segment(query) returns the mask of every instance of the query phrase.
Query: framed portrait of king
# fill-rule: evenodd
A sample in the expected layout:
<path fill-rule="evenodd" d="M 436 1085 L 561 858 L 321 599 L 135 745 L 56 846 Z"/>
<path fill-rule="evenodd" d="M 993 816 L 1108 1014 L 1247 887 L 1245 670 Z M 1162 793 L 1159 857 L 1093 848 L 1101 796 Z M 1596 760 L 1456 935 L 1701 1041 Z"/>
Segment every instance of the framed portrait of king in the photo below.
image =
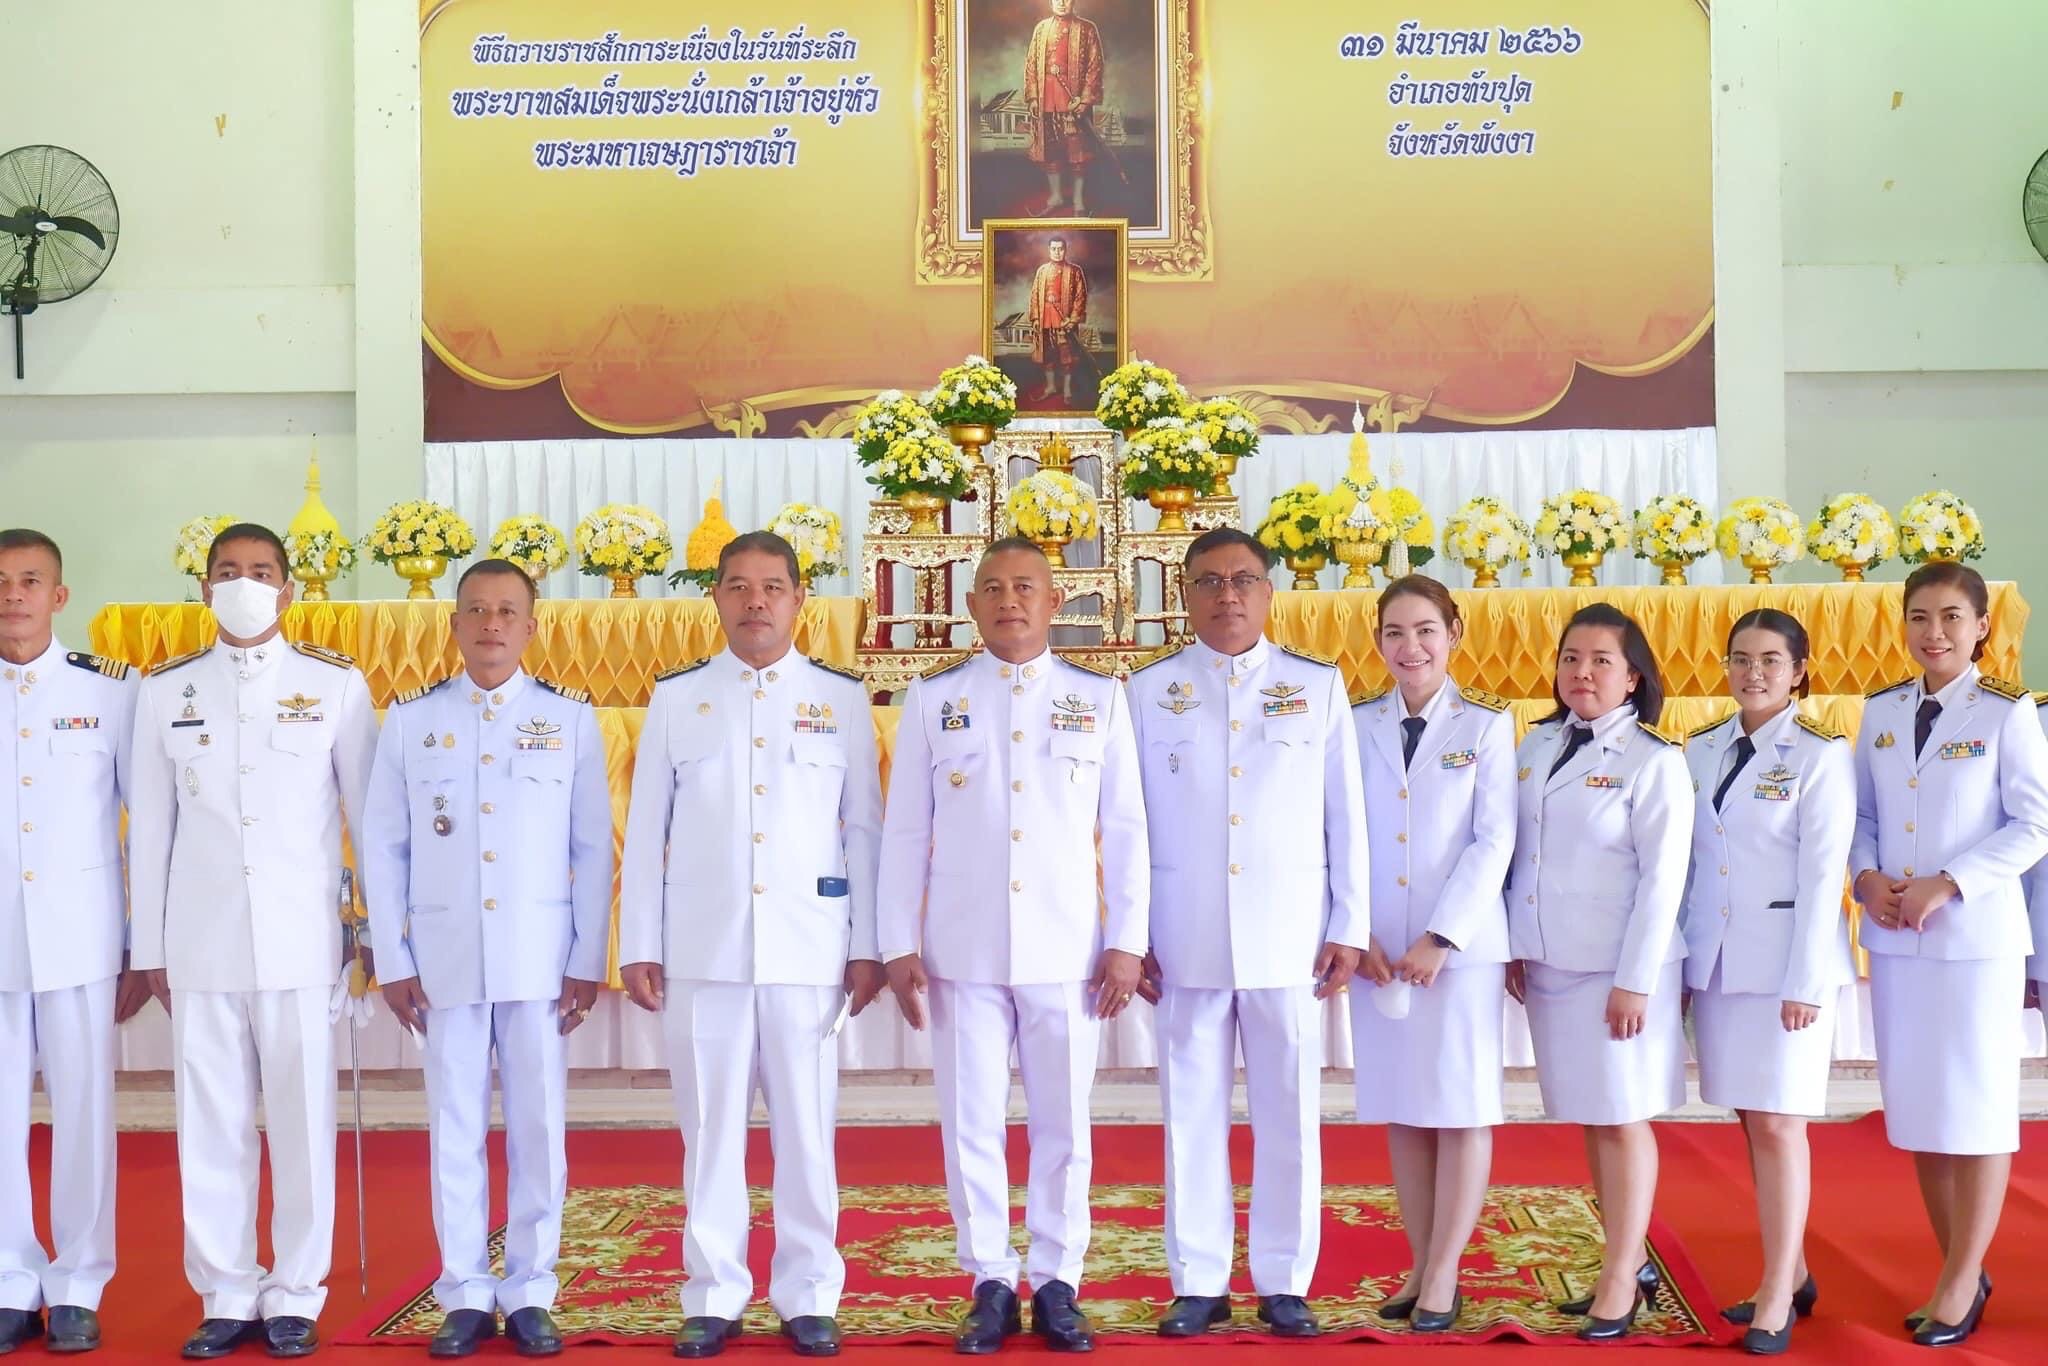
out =
<path fill-rule="evenodd" d="M 1021 218 L 985 220 L 982 281 L 985 354 L 1017 384 L 1019 415 L 1065 417 L 1093 415 L 1103 378 L 1128 359 L 1127 223 L 1123 220 Z"/>
<path fill-rule="evenodd" d="M 917 278 L 924 283 L 973 280 L 978 273 L 989 221 L 1021 218 L 1119 218 L 1128 222 L 1128 269 L 1140 279 L 1193 281 L 1211 279 L 1204 112 L 1200 76 L 1201 0 L 918 0 L 925 8 L 929 60 L 921 64 L 921 199 L 917 230 Z"/>

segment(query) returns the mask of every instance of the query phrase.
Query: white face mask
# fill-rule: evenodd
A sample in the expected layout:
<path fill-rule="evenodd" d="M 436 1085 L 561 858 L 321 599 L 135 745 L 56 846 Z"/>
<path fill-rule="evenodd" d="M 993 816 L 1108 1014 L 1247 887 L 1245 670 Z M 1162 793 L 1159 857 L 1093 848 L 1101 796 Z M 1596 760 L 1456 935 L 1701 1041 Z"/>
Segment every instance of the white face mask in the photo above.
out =
<path fill-rule="evenodd" d="M 279 589 L 249 578 L 237 578 L 216 583 L 212 587 L 211 609 L 222 631 L 235 638 L 249 640 L 261 635 L 277 623 Z"/>

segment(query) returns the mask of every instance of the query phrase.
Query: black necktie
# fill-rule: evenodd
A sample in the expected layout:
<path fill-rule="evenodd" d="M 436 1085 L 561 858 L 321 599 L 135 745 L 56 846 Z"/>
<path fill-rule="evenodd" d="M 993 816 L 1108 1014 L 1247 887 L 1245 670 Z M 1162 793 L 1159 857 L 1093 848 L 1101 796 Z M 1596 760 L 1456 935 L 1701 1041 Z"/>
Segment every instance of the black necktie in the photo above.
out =
<path fill-rule="evenodd" d="M 1915 754 L 1917 758 L 1927 743 L 1936 719 L 1942 710 L 1941 703 L 1930 697 L 1922 701 L 1916 714 L 1915 735 Z"/>
<path fill-rule="evenodd" d="M 1407 717 L 1400 722 L 1403 733 L 1403 743 L 1402 747 L 1404 770 L 1411 761 L 1427 724 L 1425 718 L 1415 717 Z"/>
<path fill-rule="evenodd" d="M 1755 748 L 1753 740 L 1748 736 L 1742 736 L 1737 740 L 1734 752 L 1734 762 L 1713 795 L 1713 807 L 1717 813 L 1721 810 L 1724 797 L 1738 775 L 1753 756 Z"/>
<path fill-rule="evenodd" d="M 1592 731 L 1588 728 L 1576 725 L 1568 725 L 1565 732 L 1566 742 L 1549 772 L 1549 776 L 1554 776 L 1573 756 L 1576 752 L 1592 739 Z"/>

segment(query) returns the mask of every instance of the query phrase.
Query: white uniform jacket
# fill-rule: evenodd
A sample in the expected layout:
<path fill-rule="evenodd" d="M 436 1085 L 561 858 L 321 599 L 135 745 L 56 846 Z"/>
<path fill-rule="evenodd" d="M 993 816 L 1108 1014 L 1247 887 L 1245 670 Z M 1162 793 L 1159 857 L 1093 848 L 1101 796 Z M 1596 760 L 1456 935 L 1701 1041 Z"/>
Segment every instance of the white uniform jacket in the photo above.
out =
<path fill-rule="evenodd" d="M 920 951 L 931 974 L 953 981 L 1021 985 L 1087 981 L 1104 947 L 1141 955 L 1148 951 L 1148 852 L 1142 787 L 1125 690 L 1116 681 L 1046 653 L 1016 666 L 981 652 L 913 681 L 906 692 L 893 760 L 878 883 L 878 932 L 884 961 Z"/>
<path fill-rule="evenodd" d="M 1633 705 L 1623 704 L 1593 723 L 1593 738 L 1552 776 L 1546 776 L 1565 743 L 1566 722 L 1538 725 L 1524 739 L 1518 754 L 1518 834 L 1508 898 L 1512 956 L 1572 973 L 1612 972 L 1618 989 L 1649 995 L 1663 964 L 1683 958 L 1684 944 L 1676 930 L 1685 883 L 1693 810 L 1690 778 L 1678 745 L 1638 721 Z"/>
<path fill-rule="evenodd" d="M 1719 813 L 1711 801 L 1742 732 L 1738 714 L 1694 732 L 1685 748 L 1695 799 L 1690 882 L 1682 920 L 1686 949 L 1686 984 L 1696 990 L 1707 988 L 1718 962 L 1723 992 L 1758 995 L 1823 1006 L 1855 976 L 1841 894 L 1855 822 L 1855 779 L 1851 747 L 1843 736 L 1801 715 L 1796 702 L 1757 730 L 1754 754 L 1728 787 Z"/>
<path fill-rule="evenodd" d="M 639 741 L 624 846 L 619 961 L 661 963 L 671 979 L 763 984 L 838 986 L 850 959 L 876 959 L 875 884 L 881 827 L 880 779 L 870 703 L 861 679 L 791 652 L 767 669 L 755 670 L 727 650 L 658 679 Z"/>
<path fill-rule="evenodd" d="M 1950 874 L 1962 894 L 1935 912 L 1922 931 L 1879 926 L 1867 916 L 1859 923 L 1859 941 L 1868 952 L 1964 961 L 2028 955 L 2033 944 L 2021 880 L 2048 851 L 2048 745 L 2028 694 L 2013 684 L 1983 676 L 1972 666 L 1936 697 L 1943 704 L 1924 749 L 1915 756 L 1915 720 L 1922 697 L 1921 683 L 1913 679 L 1873 694 L 1866 704 L 1856 744 L 1857 818 L 1849 865 L 1852 875 L 1874 868 L 1896 878 Z"/>
<path fill-rule="evenodd" d="M 1228 657 L 1196 641 L 1135 672 L 1127 687 L 1141 766 L 1150 849 L 1150 937 L 1165 980 L 1178 988 L 1257 989 L 1312 985 L 1316 958 L 1324 941 L 1368 948 L 1367 849 L 1358 756 L 1341 675 L 1334 667 L 1262 640 L 1241 656 Z"/>
<path fill-rule="evenodd" d="M 173 990 L 221 992 L 276 991 L 332 984 L 340 962 L 339 888 L 342 816 L 359 832 L 378 731 L 367 683 L 346 657 L 277 638 L 245 651 L 223 644 L 162 664 L 141 682 L 132 746 L 129 822 L 132 928 L 131 968 L 167 969 Z"/>
<path fill-rule="evenodd" d="M 566 976 L 597 982 L 606 979 L 613 867 L 611 814 L 603 740 L 587 697 L 516 672 L 496 689 L 480 689 L 465 674 L 399 699 L 387 714 L 376 754 L 362 843 L 378 976 L 385 984 L 414 976 L 433 1007 L 556 999 Z"/>
<path fill-rule="evenodd" d="M 1427 931 L 1439 934 L 1456 945 L 1456 955 L 1446 962 L 1505 962 L 1509 956 L 1508 925 L 1502 891 L 1514 851 L 1516 831 L 1514 719 L 1503 699 L 1447 681 L 1423 713 L 1428 721 L 1411 762 L 1403 765 L 1403 705 L 1398 691 L 1389 689 L 1359 698 L 1352 708 L 1360 745 L 1371 852 L 1373 923 L 1383 951 L 1395 959 Z"/>
<path fill-rule="evenodd" d="M 2044 858 L 2029 871 L 2023 885 L 2028 906 L 2034 951 L 2028 962 L 2027 977 L 2035 982 L 2048 982 L 2048 858 Z M 2036 711 L 2044 728 L 2048 728 L 2048 691 L 2033 695 Z"/>
<path fill-rule="evenodd" d="M 66 649 L 54 639 L 44 653 L 24 666 L 0 662 L 0 718 L 6 726 L 0 785 L 0 992 L 46 992 L 106 979 L 120 971 L 127 930 L 120 824 L 121 801 L 128 783 L 129 738 L 139 681 L 125 664 Z"/>

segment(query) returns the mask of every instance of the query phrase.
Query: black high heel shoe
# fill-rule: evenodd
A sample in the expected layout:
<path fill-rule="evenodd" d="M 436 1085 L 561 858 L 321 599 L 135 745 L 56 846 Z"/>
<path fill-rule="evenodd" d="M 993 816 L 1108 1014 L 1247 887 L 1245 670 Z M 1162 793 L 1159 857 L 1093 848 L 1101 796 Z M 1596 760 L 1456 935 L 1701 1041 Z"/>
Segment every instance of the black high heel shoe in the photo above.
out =
<path fill-rule="evenodd" d="M 1789 1316 L 1785 1324 L 1775 1332 L 1751 1326 L 1746 1330 L 1742 1340 L 1742 1347 L 1747 1353 L 1755 1355 L 1779 1355 L 1788 1352 L 1791 1340 L 1793 1326 L 1799 1317 L 1796 1313 Z"/>
<path fill-rule="evenodd" d="M 1796 1316 L 1800 1318 L 1810 1317 L 1817 1302 L 1818 1290 L 1814 1279 L 1810 1273 L 1804 1283 L 1793 1292 L 1791 1303 Z M 1721 1310 L 1721 1315 L 1728 1323 L 1745 1326 L 1753 1322 L 1755 1307 L 1753 1301 L 1745 1301 Z"/>
<path fill-rule="evenodd" d="M 1379 1318 L 1390 1321 L 1404 1321 L 1409 1319 L 1414 1311 L 1420 1297 L 1411 1295 L 1386 1300 L 1374 1311 Z"/>
<path fill-rule="evenodd" d="M 1917 1345 L 1929 1347 L 1944 1347 L 1962 1343 L 1974 1334 L 1980 1324 L 1989 1295 L 1981 1283 L 1967 1315 L 1957 1324 L 1947 1324 L 1930 1318 L 1924 1321 L 1913 1335 L 1913 1342 Z"/>
<path fill-rule="evenodd" d="M 1926 1321 L 1925 1316 L 1916 1313 L 1905 1316 L 1903 1321 L 1905 1329 L 1908 1333 L 1916 1333 Z M 1993 1292 L 1993 1284 L 1988 1272 L 1980 1272 L 1979 1282 L 1981 1295 L 1986 1305 Z"/>
<path fill-rule="evenodd" d="M 1661 1274 L 1653 1262 L 1646 1260 L 1639 1268 L 1636 1275 L 1637 1283 L 1645 1299 L 1653 1299 L 1661 1285 Z M 1555 1309 L 1562 1314 L 1584 1317 L 1590 1313 L 1594 1297 L 1589 1294 L 1582 1297 L 1556 1304 Z"/>
<path fill-rule="evenodd" d="M 1454 1291 L 1453 1302 L 1449 1310 L 1441 1313 L 1422 1309 L 1418 1306 L 1413 1309 L 1410 1318 L 1410 1332 L 1424 1334 L 1448 1332 L 1453 1328 L 1462 1310 L 1462 1287 Z"/>
<path fill-rule="evenodd" d="M 1576 1335 L 1581 1341 L 1609 1341 L 1624 1338 L 1632 1331 L 1635 1320 L 1647 1301 L 1647 1297 L 1638 1285 L 1638 1292 L 1627 1315 L 1619 1318 L 1605 1319 L 1589 1316 Z"/>

